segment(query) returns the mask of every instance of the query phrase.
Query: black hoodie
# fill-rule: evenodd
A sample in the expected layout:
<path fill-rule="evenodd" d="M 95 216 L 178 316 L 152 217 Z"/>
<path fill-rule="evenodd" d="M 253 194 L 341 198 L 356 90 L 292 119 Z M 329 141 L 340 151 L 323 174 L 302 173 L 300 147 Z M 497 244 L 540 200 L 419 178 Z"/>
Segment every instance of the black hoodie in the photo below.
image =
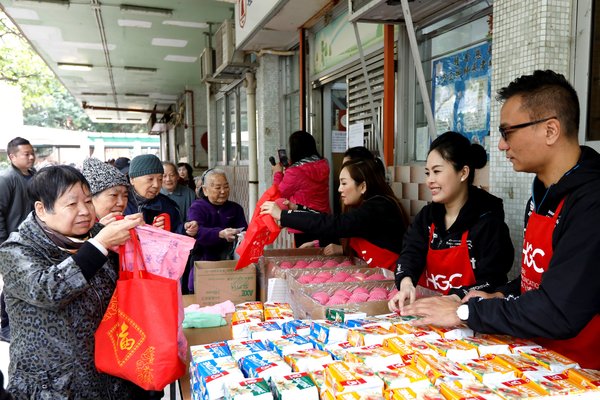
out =
<path fill-rule="evenodd" d="M 507 275 L 513 263 L 514 251 L 508 228 L 504 221 L 504 213 L 502 200 L 481 189 L 470 185 L 468 199 L 460 211 L 456 220 L 448 230 L 445 226 L 445 205 L 436 203 L 427 204 L 417 215 L 404 237 L 402 251 L 397 263 L 396 282 L 397 287 L 403 278 L 409 276 L 415 286 L 423 272 L 429 247 L 436 250 L 460 246 L 462 234 L 468 229 L 467 243 L 476 281 L 474 285 L 451 289 L 449 294 L 456 294 L 462 298 L 469 290 L 474 289 L 490 292 L 507 282 Z M 431 243 L 429 243 L 430 229 L 432 221 L 436 227 Z"/>
<path fill-rule="evenodd" d="M 516 294 L 505 299 L 494 299 L 482 301 L 470 298 L 468 326 L 476 331 L 486 333 L 501 333 L 523 338 L 540 337 L 555 339 L 565 339 L 573 337 L 600 311 L 600 155 L 589 147 L 581 146 L 582 152 L 578 164 L 547 190 L 536 177 L 533 184 L 533 197 L 528 201 L 525 218 L 525 227 L 535 203 L 538 214 L 551 216 L 561 200 L 565 201 L 552 236 L 553 254 L 547 270 L 543 275 L 539 289 L 529 291 L 519 296 L 520 280 L 516 280 L 500 290 L 506 294 Z"/>

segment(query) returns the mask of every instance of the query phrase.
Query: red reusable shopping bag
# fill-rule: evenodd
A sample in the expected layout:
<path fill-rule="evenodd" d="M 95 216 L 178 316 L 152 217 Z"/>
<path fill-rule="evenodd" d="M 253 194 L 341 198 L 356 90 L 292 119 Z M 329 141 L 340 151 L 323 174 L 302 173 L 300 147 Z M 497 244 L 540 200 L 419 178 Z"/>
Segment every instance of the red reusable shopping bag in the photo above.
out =
<path fill-rule="evenodd" d="M 165 386 L 184 375 L 185 366 L 178 356 L 177 332 L 178 326 L 178 281 L 149 273 L 145 269 L 141 247 L 134 230 L 130 231 L 136 251 L 132 254 L 124 252 L 124 245 L 119 248 L 120 262 L 122 266 L 127 264 L 126 257 L 135 257 L 134 271 L 126 271 L 121 267 L 119 280 L 106 312 L 95 334 L 95 364 L 99 371 L 131 381 L 146 390 L 163 390 Z"/>
<path fill-rule="evenodd" d="M 235 269 L 241 269 L 257 261 L 264 252 L 264 247 L 269 244 L 274 242 L 278 235 L 281 229 L 271 215 L 260 215 L 260 206 L 266 201 L 274 201 L 281 197 L 277 186 L 273 185 L 261 196 L 257 203 L 251 220 L 243 240 L 236 250 L 236 253 L 240 256 L 236 265 Z"/>

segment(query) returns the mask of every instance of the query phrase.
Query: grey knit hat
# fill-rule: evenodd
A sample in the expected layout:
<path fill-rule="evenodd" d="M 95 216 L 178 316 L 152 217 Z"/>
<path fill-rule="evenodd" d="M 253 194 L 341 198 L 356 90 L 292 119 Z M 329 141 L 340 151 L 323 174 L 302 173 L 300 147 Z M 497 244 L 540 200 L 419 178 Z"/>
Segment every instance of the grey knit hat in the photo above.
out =
<path fill-rule="evenodd" d="M 153 174 L 164 174 L 164 169 L 162 163 L 158 157 L 154 155 L 150 154 L 143 154 L 133 158 L 130 164 L 129 171 L 129 176 L 133 178 Z"/>
<path fill-rule="evenodd" d="M 128 181 L 125 175 L 116 168 L 96 158 L 86 158 L 83 163 L 82 173 L 90 185 L 91 194 L 95 195 L 107 189 L 121 185 L 128 187 L 129 185 Z"/>

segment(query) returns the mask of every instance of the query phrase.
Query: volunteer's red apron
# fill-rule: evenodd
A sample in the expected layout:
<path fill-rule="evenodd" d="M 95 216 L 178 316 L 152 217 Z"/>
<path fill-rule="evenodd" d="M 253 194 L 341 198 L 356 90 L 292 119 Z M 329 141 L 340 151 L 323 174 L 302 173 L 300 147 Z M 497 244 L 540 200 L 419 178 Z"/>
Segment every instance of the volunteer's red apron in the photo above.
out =
<path fill-rule="evenodd" d="M 395 271 L 396 263 L 398 259 L 399 255 L 389 250 L 377 246 L 362 238 L 351 238 L 349 242 L 350 247 L 356 252 L 358 256 L 364 260 L 370 267 L 380 267 Z"/>
<path fill-rule="evenodd" d="M 431 248 L 431 243 L 435 229 L 434 224 L 431 224 L 430 231 L 428 249 L 425 268 L 419 280 L 418 284 L 429 289 L 446 294 L 453 288 L 472 285 L 476 282 L 471 262 L 467 244 L 468 231 L 465 231 L 462 236 L 460 245 L 452 248 L 442 249 L 435 250 Z"/>
<path fill-rule="evenodd" d="M 521 276 L 522 281 L 521 288 L 521 293 L 539 288 L 543 274 L 547 270 L 553 254 L 552 243 L 552 234 L 564 203 L 564 198 L 558 206 L 553 216 L 549 217 L 538 214 L 534 211 L 529 218 L 524 237 Z M 600 316 L 596 315 L 575 338 L 563 340 L 555 340 L 543 338 L 535 338 L 536 342 L 543 346 L 553 350 L 579 363 L 582 368 L 600 369 Z"/>

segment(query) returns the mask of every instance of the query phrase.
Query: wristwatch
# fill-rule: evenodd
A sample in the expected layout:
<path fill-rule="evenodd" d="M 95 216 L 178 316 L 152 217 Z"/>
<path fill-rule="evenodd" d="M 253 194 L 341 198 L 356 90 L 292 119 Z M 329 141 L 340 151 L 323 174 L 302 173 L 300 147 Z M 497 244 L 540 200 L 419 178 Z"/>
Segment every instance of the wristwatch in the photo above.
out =
<path fill-rule="evenodd" d="M 456 314 L 461 321 L 467 321 L 469 316 L 469 308 L 467 304 L 463 304 L 459 306 L 456 311 Z"/>

